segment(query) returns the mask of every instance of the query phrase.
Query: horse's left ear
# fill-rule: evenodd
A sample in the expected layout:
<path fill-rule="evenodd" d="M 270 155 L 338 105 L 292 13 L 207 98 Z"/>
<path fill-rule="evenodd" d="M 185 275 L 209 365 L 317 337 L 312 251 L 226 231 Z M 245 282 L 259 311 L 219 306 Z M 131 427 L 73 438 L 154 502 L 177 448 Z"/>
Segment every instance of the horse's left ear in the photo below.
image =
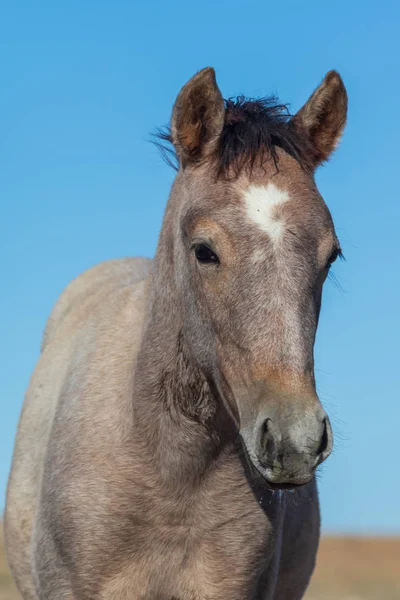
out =
<path fill-rule="evenodd" d="M 347 113 L 347 91 L 339 74 L 335 71 L 329 71 L 321 84 L 314 92 L 307 102 L 291 120 L 291 124 L 302 134 L 306 136 L 310 146 L 310 157 L 312 164 L 316 167 L 327 159 L 338 145 L 346 123 Z"/>

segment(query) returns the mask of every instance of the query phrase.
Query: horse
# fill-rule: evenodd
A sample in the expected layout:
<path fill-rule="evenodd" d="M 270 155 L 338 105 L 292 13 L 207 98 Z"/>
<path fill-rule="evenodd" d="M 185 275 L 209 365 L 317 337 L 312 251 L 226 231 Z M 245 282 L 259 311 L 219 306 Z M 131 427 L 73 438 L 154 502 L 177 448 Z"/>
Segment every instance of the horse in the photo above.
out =
<path fill-rule="evenodd" d="M 339 73 L 330 71 L 296 115 L 273 98 L 224 100 L 211 67 L 199 71 L 184 86 L 175 100 L 169 128 L 160 132 L 160 145 L 171 143 L 178 163 L 154 259 L 128 258 L 100 263 L 71 282 L 56 303 L 45 328 L 40 356 L 29 386 L 20 419 L 7 493 L 5 532 L 9 565 L 24 600 L 298 600 L 304 595 L 314 567 L 320 532 L 320 513 L 315 470 L 331 454 L 333 439 L 330 421 L 316 393 L 313 351 L 324 281 L 341 250 L 330 212 L 316 187 L 314 170 L 332 154 L 344 130 L 348 95 Z"/>

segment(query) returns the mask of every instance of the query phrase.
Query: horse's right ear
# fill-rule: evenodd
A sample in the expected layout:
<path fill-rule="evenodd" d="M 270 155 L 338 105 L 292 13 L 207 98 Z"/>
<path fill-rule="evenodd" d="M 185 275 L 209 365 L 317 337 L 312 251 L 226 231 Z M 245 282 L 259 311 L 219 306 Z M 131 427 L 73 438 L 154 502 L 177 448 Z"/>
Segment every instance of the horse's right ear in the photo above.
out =
<path fill-rule="evenodd" d="M 223 98 L 216 82 L 215 73 L 213 68 L 208 67 L 197 73 L 181 90 L 174 105 L 171 122 L 171 137 L 180 161 L 183 166 L 187 163 L 197 161 L 210 153 L 214 149 L 223 128 L 225 111 Z"/>

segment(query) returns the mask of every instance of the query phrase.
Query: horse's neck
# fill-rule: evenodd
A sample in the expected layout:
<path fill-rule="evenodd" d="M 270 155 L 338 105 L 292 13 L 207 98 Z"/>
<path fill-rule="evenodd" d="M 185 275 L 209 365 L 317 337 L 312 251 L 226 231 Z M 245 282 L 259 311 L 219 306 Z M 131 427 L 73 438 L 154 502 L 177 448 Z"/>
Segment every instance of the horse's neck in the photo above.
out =
<path fill-rule="evenodd" d="M 179 314 L 171 283 L 164 275 L 164 281 L 155 283 L 157 273 L 153 273 L 152 286 L 159 285 L 150 292 L 148 312 L 145 324 L 143 337 L 135 371 L 134 419 L 136 432 L 142 438 L 141 442 L 148 457 L 163 479 L 173 485 L 177 485 L 183 481 L 187 484 L 196 484 L 211 464 L 222 444 L 220 432 L 221 430 L 218 405 L 202 372 L 193 364 L 186 346 Z"/>

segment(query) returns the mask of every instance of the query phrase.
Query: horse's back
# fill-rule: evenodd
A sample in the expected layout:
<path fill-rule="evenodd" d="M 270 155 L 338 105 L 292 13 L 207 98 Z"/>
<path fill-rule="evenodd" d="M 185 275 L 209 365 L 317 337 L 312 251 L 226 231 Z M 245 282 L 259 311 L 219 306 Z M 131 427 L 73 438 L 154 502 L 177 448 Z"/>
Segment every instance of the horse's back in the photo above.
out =
<path fill-rule="evenodd" d="M 35 532 L 45 459 L 54 419 L 61 394 L 74 369 L 82 369 L 86 353 L 90 352 L 90 343 L 96 345 L 98 338 L 104 346 L 108 340 L 92 332 L 105 330 L 114 319 L 120 320 L 115 325 L 115 331 L 124 329 L 123 316 L 129 312 L 129 319 L 141 320 L 142 312 L 140 305 L 134 307 L 136 289 L 140 295 L 151 264 L 151 260 L 131 258 L 104 262 L 83 273 L 69 284 L 57 302 L 48 320 L 42 342 L 42 352 L 28 388 L 19 424 L 8 488 L 5 518 L 5 530 L 8 559 L 15 579 L 24 598 L 36 598 L 31 561 L 32 539 Z"/>
<path fill-rule="evenodd" d="M 149 271 L 151 260 L 144 258 L 125 258 L 105 261 L 89 269 L 74 279 L 66 288 L 56 303 L 47 322 L 42 341 L 42 351 L 52 339 L 57 328 L 65 315 L 72 310 L 79 303 L 86 300 L 88 296 L 98 293 L 101 287 L 110 286 L 133 285 L 146 277 Z"/>

